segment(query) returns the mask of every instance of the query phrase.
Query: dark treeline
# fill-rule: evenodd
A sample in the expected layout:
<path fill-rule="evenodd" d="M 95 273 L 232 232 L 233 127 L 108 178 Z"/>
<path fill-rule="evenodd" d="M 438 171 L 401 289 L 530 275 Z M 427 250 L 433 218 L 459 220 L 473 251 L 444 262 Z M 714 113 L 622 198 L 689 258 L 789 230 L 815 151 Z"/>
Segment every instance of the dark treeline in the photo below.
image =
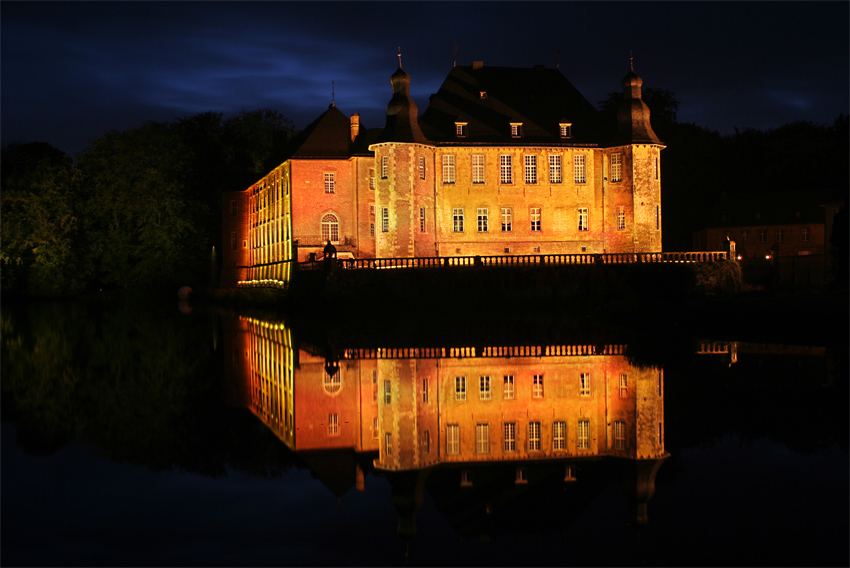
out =
<path fill-rule="evenodd" d="M 294 133 L 291 122 L 274 110 L 245 111 L 225 121 L 221 113 L 207 112 L 165 123 L 149 122 L 138 128 L 107 133 L 73 158 L 43 142 L 9 146 L 2 151 L 2 289 L 37 295 L 66 295 L 104 288 L 159 288 L 183 285 L 209 286 L 215 252 L 220 250 L 221 190 L 247 187 L 284 158 L 286 140 Z"/>
<path fill-rule="evenodd" d="M 275 111 L 259 109 L 225 120 L 220 113 L 207 112 L 166 123 L 150 122 L 139 128 L 106 134 L 73 159 L 47 144 L 37 143 L 5 147 L 2 154 L 2 288 L 37 295 L 65 295 L 106 288 L 210 286 L 215 268 L 213 247 L 220 251 L 221 190 L 246 188 L 283 159 L 286 140 L 294 134 L 291 122 Z M 646 88 L 643 96 L 651 110 L 653 128 L 667 147 L 662 154 L 663 245 L 665 250 L 691 250 L 693 231 L 702 228 L 702 214 L 725 192 L 774 192 L 786 190 L 829 190 L 846 199 L 850 146 L 847 115 L 841 115 L 831 125 L 797 122 L 766 131 L 747 129 L 726 136 L 690 123 L 677 122 L 679 103 L 671 90 Z M 598 105 L 605 123 L 614 129 L 620 93 L 613 93 Z"/>

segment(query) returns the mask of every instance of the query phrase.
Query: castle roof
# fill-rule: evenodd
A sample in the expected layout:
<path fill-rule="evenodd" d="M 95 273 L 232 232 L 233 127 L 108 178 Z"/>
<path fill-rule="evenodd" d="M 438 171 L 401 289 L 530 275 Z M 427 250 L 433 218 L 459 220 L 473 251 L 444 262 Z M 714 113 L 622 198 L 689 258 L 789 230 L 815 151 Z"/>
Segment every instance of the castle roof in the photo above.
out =
<path fill-rule="evenodd" d="M 437 93 L 430 97 L 430 103 L 421 120 L 423 131 L 431 140 L 448 142 L 499 143 L 521 144 L 526 143 L 554 143 L 599 144 L 600 136 L 597 111 L 558 69 L 548 69 L 542 66 L 529 68 L 487 67 L 477 63 L 472 66 L 457 66 L 453 68 Z M 571 138 L 563 139 L 560 134 L 559 123 L 571 123 Z M 467 122 L 467 135 L 460 140 L 456 133 L 456 122 Z M 510 123 L 522 123 L 522 137 L 516 138 L 511 136 Z"/>
<path fill-rule="evenodd" d="M 351 142 L 351 120 L 335 106 L 331 104 L 328 109 L 295 137 L 290 144 L 288 152 L 288 158 L 349 158 L 352 154 L 368 152 L 365 140 L 371 136 L 369 132 L 361 126 L 360 133 L 354 143 Z M 373 139 L 375 135 L 373 131 L 371 135 Z"/>

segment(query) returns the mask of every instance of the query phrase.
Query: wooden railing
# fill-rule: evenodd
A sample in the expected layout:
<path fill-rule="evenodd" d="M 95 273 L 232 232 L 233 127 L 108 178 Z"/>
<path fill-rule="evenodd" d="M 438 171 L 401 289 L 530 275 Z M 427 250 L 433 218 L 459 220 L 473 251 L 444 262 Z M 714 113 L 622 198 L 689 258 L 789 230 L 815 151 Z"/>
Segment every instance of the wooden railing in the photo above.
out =
<path fill-rule="evenodd" d="M 696 263 L 726 260 L 730 257 L 728 251 L 701 251 L 697 252 L 619 253 L 581 254 L 498 255 L 486 256 L 416 257 L 388 258 L 333 259 L 339 269 L 377 269 L 422 268 L 465 266 L 516 266 L 539 265 L 594 264 L 671 263 Z M 325 260 L 298 263 L 298 270 L 319 270 L 324 268 Z"/>

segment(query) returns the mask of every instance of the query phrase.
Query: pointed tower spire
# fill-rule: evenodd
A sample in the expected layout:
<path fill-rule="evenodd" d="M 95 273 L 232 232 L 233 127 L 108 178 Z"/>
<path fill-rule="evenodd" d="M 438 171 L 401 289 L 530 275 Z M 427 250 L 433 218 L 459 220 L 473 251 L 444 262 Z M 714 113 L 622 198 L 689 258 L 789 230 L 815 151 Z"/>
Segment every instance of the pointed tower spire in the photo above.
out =
<path fill-rule="evenodd" d="M 401 66 L 401 52 L 399 47 L 398 57 L 400 65 L 390 79 L 393 90 L 393 96 L 388 104 L 386 112 L 387 116 L 386 125 L 380 137 L 378 142 L 408 142 L 427 143 L 427 139 L 422 132 L 418 123 L 418 108 L 410 95 L 410 75 L 405 72 Z"/>
<path fill-rule="evenodd" d="M 618 126 L 616 144 L 661 144 L 651 125 L 649 108 L 643 100 L 641 94 L 642 80 L 633 70 L 633 58 L 630 51 L 630 71 L 621 82 L 624 92 L 623 99 L 618 109 Z"/>

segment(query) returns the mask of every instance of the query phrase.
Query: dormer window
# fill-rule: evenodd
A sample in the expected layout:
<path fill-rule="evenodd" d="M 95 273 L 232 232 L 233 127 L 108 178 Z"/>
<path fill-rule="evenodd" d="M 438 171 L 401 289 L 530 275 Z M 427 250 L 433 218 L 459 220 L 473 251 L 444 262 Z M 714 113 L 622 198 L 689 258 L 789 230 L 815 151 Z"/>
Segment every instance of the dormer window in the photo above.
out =
<path fill-rule="evenodd" d="M 485 91 L 480 91 L 479 93 L 480 99 L 487 99 L 487 92 Z"/>
<path fill-rule="evenodd" d="M 463 138 L 467 136 L 467 128 L 468 122 L 455 122 L 456 132 L 456 136 L 459 138 Z"/>
<path fill-rule="evenodd" d="M 559 123 L 560 133 L 560 138 L 567 139 L 571 138 L 571 131 L 572 123 Z"/>
<path fill-rule="evenodd" d="M 511 138 L 522 138 L 522 122 L 519 123 L 510 123 Z"/>

